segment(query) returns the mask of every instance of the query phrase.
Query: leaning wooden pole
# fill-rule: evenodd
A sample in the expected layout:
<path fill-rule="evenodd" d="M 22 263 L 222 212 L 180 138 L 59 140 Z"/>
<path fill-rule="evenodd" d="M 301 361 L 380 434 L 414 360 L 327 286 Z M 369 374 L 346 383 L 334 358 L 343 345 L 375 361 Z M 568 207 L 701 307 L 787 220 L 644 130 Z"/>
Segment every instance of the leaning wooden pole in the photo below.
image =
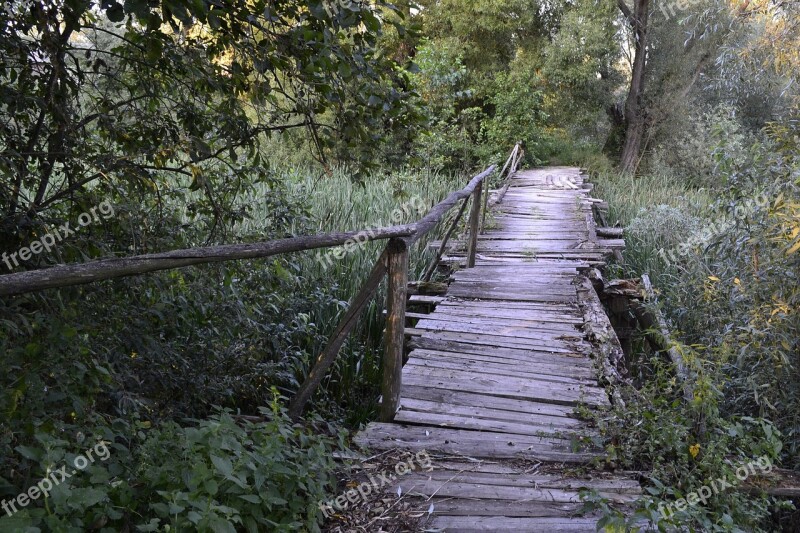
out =
<path fill-rule="evenodd" d="M 306 379 L 290 402 L 289 415 L 295 419 L 299 418 L 306 404 L 310 399 L 334 362 L 343 344 L 356 324 L 359 316 L 376 292 L 387 271 L 387 260 L 388 252 L 384 250 L 366 281 L 351 303 L 346 313 L 331 336 L 327 346 L 318 358 L 316 363 Z"/>
<path fill-rule="evenodd" d="M 445 234 L 435 256 L 426 270 L 422 278 L 422 282 L 429 282 L 443 255 L 450 238 L 455 230 L 469 203 L 469 199 L 465 199 L 462 203 L 462 205 L 455 217 L 448 230 Z"/>
<path fill-rule="evenodd" d="M 655 292 L 647 274 L 642 274 L 642 283 L 650 306 L 641 303 L 632 307 L 640 323 L 645 330 L 648 341 L 654 349 L 667 354 L 675 367 L 676 373 L 683 386 L 684 399 L 690 402 L 694 400 L 694 393 L 689 369 L 686 364 L 681 353 L 672 341 L 667 324 L 656 304 Z"/>
<path fill-rule="evenodd" d="M 382 398 L 380 417 L 383 422 L 389 422 L 393 420 L 400 403 L 400 392 L 402 381 L 402 373 L 404 349 L 404 334 L 409 262 L 408 245 L 404 239 L 391 239 L 387 247 L 388 283 L 387 306 L 387 313 L 383 367 Z"/>

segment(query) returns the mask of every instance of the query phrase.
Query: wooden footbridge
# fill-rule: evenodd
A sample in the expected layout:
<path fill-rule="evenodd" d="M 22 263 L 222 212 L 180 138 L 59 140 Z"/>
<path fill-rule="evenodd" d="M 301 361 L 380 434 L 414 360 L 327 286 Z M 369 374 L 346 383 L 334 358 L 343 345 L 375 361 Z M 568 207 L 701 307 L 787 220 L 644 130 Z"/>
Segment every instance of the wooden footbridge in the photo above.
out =
<path fill-rule="evenodd" d="M 409 497 L 422 519 L 420 529 L 455 531 L 594 531 L 598 516 L 577 516 L 582 488 L 592 490 L 623 505 L 637 497 L 640 484 L 621 475 L 605 475 L 591 465 L 603 461 L 594 430 L 581 414 L 607 408 L 614 397 L 601 385 L 614 380 L 614 363 L 622 356 L 619 342 L 594 289 L 583 273 L 623 247 L 618 229 L 596 227 L 592 209 L 603 203 L 594 199 L 579 169 L 558 167 L 516 172 L 523 150 L 517 145 L 500 173 L 500 189 L 483 194 L 485 180 L 494 174 L 494 166 L 474 177 L 464 189 L 452 193 L 415 224 L 247 244 L 207 247 L 88 262 L 0 276 L 0 297 L 212 262 L 270 257 L 280 254 L 380 240 L 390 241 L 290 404 L 289 413 L 297 418 L 332 365 L 344 341 L 385 277 L 388 287 L 381 422 L 369 424 L 355 439 L 358 444 L 373 450 L 425 450 L 433 459 L 433 470 L 399 476 L 387 490 Z M 445 266 L 451 282 L 443 296 L 408 295 L 408 259 L 410 246 L 442 223 L 446 214 L 461 201 L 461 208 L 440 244 L 425 278 Z M 449 241 L 470 205 L 466 238 Z M 435 307 L 431 312 L 408 311 L 410 305 Z"/>
<path fill-rule="evenodd" d="M 408 313 L 418 323 L 406 330 L 411 350 L 402 372 L 399 407 L 392 423 L 370 423 L 356 438 L 356 443 L 373 450 L 404 449 L 428 452 L 434 459 L 434 470 L 406 475 L 386 490 L 414 496 L 426 529 L 453 531 L 595 531 L 596 517 L 575 517 L 581 488 L 592 489 L 620 504 L 637 498 L 639 483 L 621 476 L 580 476 L 575 465 L 590 463 L 601 454 L 591 439 L 595 431 L 577 416 L 582 409 L 607 409 L 610 397 L 600 384 L 609 350 L 621 350 L 592 285 L 580 272 L 604 261 L 623 241 L 597 237 L 589 191 L 578 168 L 548 168 L 519 172 L 511 178 L 507 194 L 490 211 L 486 231 L 478 236 L 474 268 L 462 269 L 469 259 L 457 242 L 444 261 L 455 268 L 445 297 L 417 299 L 437 303 L 430 314 Z"/>

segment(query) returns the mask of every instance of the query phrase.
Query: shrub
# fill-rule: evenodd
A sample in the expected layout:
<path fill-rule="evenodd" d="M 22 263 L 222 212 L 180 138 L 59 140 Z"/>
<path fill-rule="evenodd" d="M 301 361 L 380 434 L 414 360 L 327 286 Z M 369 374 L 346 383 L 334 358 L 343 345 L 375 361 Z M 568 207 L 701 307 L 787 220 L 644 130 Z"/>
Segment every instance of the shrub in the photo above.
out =
<path fill-rule="evenodd" d="M 343 445 L 344 433 L 332 438 L 324 435 L 332 431 L 316 418 L 308 428 L 293 423 L 278 405 L 277 395 L 270 408 L 260 410 L 268 421 L 248 422 L 225 409 L 203 420 L 195 420 L 184 426 L 171 421 L 149 430 L 149 423 L 127 424 L 120 419 L 109 425 L 92 428 L 108 449 L 107 461 L 96 461 L 84 470 L 59 483 L 43 501 L 43 506 L 29 505 L 11 517 L 0 517 L 0 528 L 4 531 L 41 531 L 78 532 L 95 529 L 106 531 L 135 530 L 140 531 L 190 530 L 195 531 L 319 531 L 321 516 L 317 502 L 323 501 L 334 483 L 332 450 Z M 27 459 L 30 485 L 64 465 L 71 465 L 78 454 L 96 443 L 80 437 L 73 441 L 38 432 L 35 445 L 17 447 L 17 451 Z M 13 497 L 24 488 L 14 492 L 7 489 L 3 491 Z"/>

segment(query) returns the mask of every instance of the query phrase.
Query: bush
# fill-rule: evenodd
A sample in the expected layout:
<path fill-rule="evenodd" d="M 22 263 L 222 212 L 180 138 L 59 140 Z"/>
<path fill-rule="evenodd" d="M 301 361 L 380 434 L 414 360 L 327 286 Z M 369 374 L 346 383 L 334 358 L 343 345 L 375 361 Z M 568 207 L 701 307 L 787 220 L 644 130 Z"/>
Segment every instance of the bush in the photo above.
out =
<path fill-rule="evenodd" d="M 323 435 L 330 432 L 317 418 L 310 428 L 294 425 L 278 405 L 277 395 L 270 408 L 260 410 L 268 421 L 251 423 L 234 416 L 230 410 L 221 411 L 204 420 L 190 421 L 186 427 L 169 421 L 154 429 L 147 429 L 148 422 L 131 425 L 119 420 L 108 426 L 94 427 L 94 433 L 108 452 L 103 461 L 97 460 L 84 470 L 57 485 L 44 500 L 44 507 L 30 505 L 12 516 L 0 518 L 0 528 L 4 531 L 40 531 L 80 532 L 92 529 L 111 532 L 134 528 L 138 531 L 190 530 L 195 531 L 319 531 L 321 516 L 317 503 L 323 501 L 335 482 L 329 475 L 333 470 L 332 450 L 343 445 L 344 433 L 332 438 Z M 18 447 L 17 451 L 26 458 L 29 468 L 27 479 L 30 485 L 62 466 L 75 464 L 75 457 L 98 442 L 77 439 L 73 442 L 44 433 L 38 433 L 35 445 Z M 28 485 L 13 492 L 6 487 L 5 493 L 13 497 Z"/>
<path fill-rule="evenodd" d="M 771 513 L 791 506 L 775 499 L 732 491 L 664 521 L 657 511 L 658 504 L 677 499 L 718 477 L 730 476 L 731 468 L 765 454 L 778 466 L 797 469 L 799 452 L 800 372 L 796 358 L 800 333 L 800 207 L 798 136 L 791 126 L 772 126 L 768 139 L 744 151 L 737 136 L 723 136 L 713 151 L 713 181 L 722 185 L 712 198 L 660 173 L 636 178 L 607 176 L 599 180 L 599 195 L 609 201 L 616 217 L 628 228 L 626 261 L 620 270 L 628 277 L 649 271 L 662 295 L 661 301 L 689 370 L 696 401 L 685 403 L 673 367 L 655 356 L 639 355 L 640 364 L 635 370 L 644 386 L 629 393 L 627 408 L 601 420 L 612 440 L 611 453 L 625 466 L 652 471 L 647 497 L 640 502 L 640 517 L 659 525 L 662 530 L 688 526 L 707 531 L 775 531 Z M 654 250 L 664 244 L 673 244 L 687 240 L 679 261 L 665 262 Z"/>

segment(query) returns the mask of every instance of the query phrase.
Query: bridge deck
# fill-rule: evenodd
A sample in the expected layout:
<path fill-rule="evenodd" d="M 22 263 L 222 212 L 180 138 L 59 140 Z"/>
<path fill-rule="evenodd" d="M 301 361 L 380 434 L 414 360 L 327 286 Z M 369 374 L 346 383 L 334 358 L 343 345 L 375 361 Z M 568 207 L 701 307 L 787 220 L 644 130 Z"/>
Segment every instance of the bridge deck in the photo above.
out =
<path fill-rule="evenodd" d="M 596 516 L 574 517 L 580 505 L 579 488 L 591 488 L 619 503 L 631 502 L 640 493 L 637 481 L 594 471 L 591 476 L 576 473 L 603 454 L 590 443 L 595 431 L 577 416 L 577 409 L 604 409 L 610 404 L 605 390 L 598 384 L 599 370 L 592 356 L 599 352 L 586 321 L 598 319 L 596 295 L 579 270 L 602 261 L 620 241 L 605 241 L 596 237 L 591 198 L 578 168 L 549 168 L 517 173 L 502 203 L 496 206 L 488 218 L 486 232 L 480 236 L 476 266 L 472 269 L 455 271 L 445 299 L 410 330 L 412 351 L 403 370 L 400 408 L 393 423 L 370 423 L 356 438 L 356 443 L 374 450 L 425 450 L 435 460 L 432 472 L 418 471 L 398 478 L 385 490 L 410 496 L 413 506 L 424 514 L 423 528 L 451 531 L 595 531 Z M 458 264 L 464 255 L 457 244 L 446 260 Z"/>

